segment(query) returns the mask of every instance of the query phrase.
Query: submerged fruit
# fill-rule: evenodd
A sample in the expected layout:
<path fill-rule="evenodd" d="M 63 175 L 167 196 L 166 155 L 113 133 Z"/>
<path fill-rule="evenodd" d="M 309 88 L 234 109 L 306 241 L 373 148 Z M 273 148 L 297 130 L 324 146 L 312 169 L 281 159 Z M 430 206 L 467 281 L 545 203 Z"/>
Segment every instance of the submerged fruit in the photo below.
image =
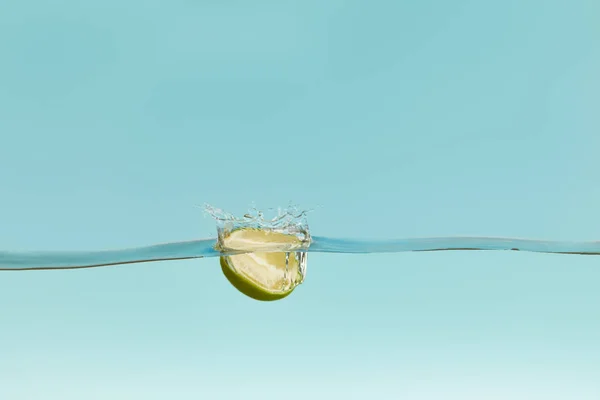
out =
<path fill-rule="evenodd" d="M 245 228 L 235 230 L 220 238 L 220 246 L 222 250 L 233 251 L 248 251 L 257 250 L 257 252 L 246 253 L 220 257 L 221 268 L 225 276 L 234 287 L 244 294 L 256 300 L 267 301 L 279 300 L 289 295 L 304 279 L 306 260 L 306 253 L 294 250 L 301 249 L 306 246 L 306 242 L 297 236 L 270 230 Z"/>

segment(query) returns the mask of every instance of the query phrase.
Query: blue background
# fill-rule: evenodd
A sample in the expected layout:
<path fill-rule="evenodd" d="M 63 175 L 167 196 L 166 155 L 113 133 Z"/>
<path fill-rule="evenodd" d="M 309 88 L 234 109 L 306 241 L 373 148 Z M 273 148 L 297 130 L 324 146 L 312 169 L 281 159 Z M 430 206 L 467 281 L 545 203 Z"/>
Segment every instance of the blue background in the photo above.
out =
<path fill-rule="evenodd" d="M 7 1 L 0 9 L 0 248 L 7 250 L 99 250 L 215 236 L 214 224 L 199 208 L 205 201 L 239 214 L 254 202 L 258 207 L 275 207 L 292 202 L 315 210 L 308 219 L 313 235 L 367 238 L 479 235 L 568 240 L 599 239 L 600 103 L 600 4 L 597 0 L 549 1 L 253 1 Z M 250 300 L 235 291 L 222 276 L 216 259 L 157 263 L 85 270 L 0 274 L 0 398 L 10 400 L 64 399 L 329 399 L 600 399 L 600 258 L 520 253 L 453 252 L 367 255 L 310 254 L 307 281 L 284 301 L 266 304 Z"/>

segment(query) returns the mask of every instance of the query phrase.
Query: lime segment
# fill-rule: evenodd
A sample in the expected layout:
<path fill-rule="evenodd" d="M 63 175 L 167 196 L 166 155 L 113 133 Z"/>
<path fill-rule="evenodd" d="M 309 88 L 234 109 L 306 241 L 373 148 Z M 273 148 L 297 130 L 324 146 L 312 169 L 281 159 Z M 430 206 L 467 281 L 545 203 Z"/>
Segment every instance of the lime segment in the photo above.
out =
<path fill-rule="evenodd" d="M 231 284 L 244 294 L 254 299 L 264 301 L 278 300 L 287 296 L 303 281 L 306 262 L 306 252 L 293 251 L 303 247 L 305 243 L 296 236 L 279 232 L 257 229 L 243 228 L 232 231 L 229 235 L 220 238 L 220 245 L 222 249 L 230 250 L 249 251 L 255 250 L 256 252 L 225 256 L 221 256 L 220 262 L 223 273 Z"/>

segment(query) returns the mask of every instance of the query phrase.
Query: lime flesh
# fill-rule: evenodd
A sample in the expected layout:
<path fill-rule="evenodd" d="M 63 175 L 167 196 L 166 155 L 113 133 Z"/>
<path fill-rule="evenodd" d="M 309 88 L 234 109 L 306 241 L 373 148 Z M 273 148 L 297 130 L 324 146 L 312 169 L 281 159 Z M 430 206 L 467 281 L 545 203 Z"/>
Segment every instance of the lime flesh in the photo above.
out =
<path fill-rule="evenodd" d="M 245 251 L 258 250 L 258 252 L 247 253 L 220 257 L 221 268 L 228 281 L 239 291 L 247 296 L 259 301 L 272 301 L 282 299 L 290 294 L 304 278 L 303 270 L 306 259 L 306 254 L 295 251 L 303 246 L 303 241 L 293 235 L 273 231 L 254 229 L 236 229 L 226 236 L 221 238 L 220 245 L 223 249 Z M 275 252 L 274 250 L 289 250 Z"/>
<path fill-rule="evenodd" d="M 288 296 L 293 290 L 293 288 L 287 291 L 281 291 L 273 292 L 247 279 L 241 275 L 236 273 L 230 266 L 229 262 L 226 257 L 221 257 L 220 260 L 221 268 L 223 273 L 227 279 L 238 291 L 247 296 L 256 300 L 263 301 L 273 301 L 282 299 Z"/>

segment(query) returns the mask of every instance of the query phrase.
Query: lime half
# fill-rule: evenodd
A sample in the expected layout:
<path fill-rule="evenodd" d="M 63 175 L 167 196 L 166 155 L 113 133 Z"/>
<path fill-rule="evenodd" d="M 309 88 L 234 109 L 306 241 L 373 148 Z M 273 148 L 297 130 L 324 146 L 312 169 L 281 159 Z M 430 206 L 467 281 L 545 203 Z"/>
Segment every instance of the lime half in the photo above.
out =
<path fill-rule="evenodd" d="M 306 252 L 294 251 L 306 246 L 306 242 L 294 235 L 269 230 L 245 228 L 239 228 L 220 238 L 220 248 L 227 250 L 250 251 L 255 250 L 255 252 L 220 257 L 221 268 L 225 276 L 234 287 L 244 294 L 256 300 L 267 301 L 279 300 L 289 295 L 304 279 L 306 263 Z"/>

